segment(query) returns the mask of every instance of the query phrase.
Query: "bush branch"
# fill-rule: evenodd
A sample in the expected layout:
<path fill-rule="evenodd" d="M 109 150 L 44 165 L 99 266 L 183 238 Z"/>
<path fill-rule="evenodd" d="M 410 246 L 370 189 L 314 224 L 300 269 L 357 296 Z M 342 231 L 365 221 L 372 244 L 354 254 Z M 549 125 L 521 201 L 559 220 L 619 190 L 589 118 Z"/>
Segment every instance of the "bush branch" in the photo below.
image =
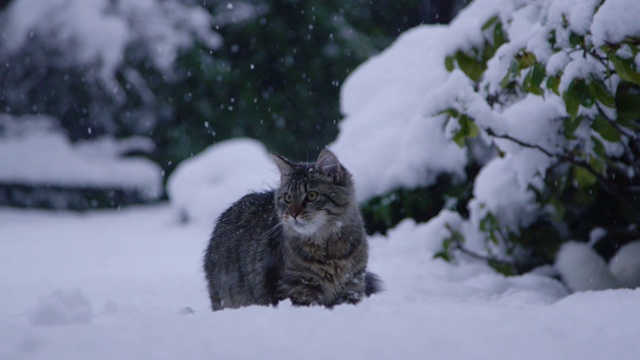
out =
<path fill-rule="evenodd" d="M 588 163 L 574 158 L 565 154 L 556 154 L 538 145 L 530 144 L 506 134 L 500 135 L 496 134 L 491 128 L 485 129 L 488 135 L 496 138 L 508 140 L 526 148 L 536 149 L 549 157 L 562 160 L 584 169 L 594 176 L 603 189 L 621 203 L 626 208 L 633 213 L 635 218 L 640 219 L 640 211 L 631 204 L 624 195 L 614 188 L 615 186 L 609 182 L 607 178 L 598 172 Z"/>

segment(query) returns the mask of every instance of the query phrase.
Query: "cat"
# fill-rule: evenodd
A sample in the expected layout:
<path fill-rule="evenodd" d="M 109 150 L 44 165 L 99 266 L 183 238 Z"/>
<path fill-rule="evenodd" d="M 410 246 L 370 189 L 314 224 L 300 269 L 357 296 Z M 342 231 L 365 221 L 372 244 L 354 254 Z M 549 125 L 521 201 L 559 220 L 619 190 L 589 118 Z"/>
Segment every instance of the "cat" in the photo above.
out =
<path fill-rule="evenodd" d="M 357 304 L 364 297 L 381 291 L 382 283 L 378 276 L 367 271 L 368 247 L 363 221 L 356 200 L 352 176 L 331 151 L 324 149 L 315 163 L 293 163 L 278 155 L 272 155 L 280 173 L 280 185 L 277 189 L 245 195 L 224 212 L 218 219 L 205 252 L 203 266 L 208 286 L 212 309 L 237 308 L 252 305 L 275 305 L 286 299 L 299 306 L 320 305 L 330 308 L 342 303 Z"/>

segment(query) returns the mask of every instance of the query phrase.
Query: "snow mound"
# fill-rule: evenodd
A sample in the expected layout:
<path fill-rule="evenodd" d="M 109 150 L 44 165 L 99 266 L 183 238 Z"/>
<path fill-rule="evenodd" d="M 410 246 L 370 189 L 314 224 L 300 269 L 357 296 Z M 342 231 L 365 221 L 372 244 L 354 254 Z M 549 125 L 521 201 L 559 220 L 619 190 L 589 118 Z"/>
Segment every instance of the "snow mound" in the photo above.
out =
<path fill-rule="evenodd" d="M 621 247 L 607 265 L 604 259 L 594 251 L 590 245 L 585 243 L 569 242 L 563 245 L 558 253 L 555 266 L 566 283 L 568 287 L 574 291 L 601 290 L 621 287 L 632 288 L 640 287 L 640 241 L 634 241 Z"/>
<path fill-rule="evenodd" d="M 634 241 L 623 246 L 619 249 L 613 258 L 609 261 L 609 268 L 611 272 L 621 286 L 631 288 L 640 287 L 640 241 Z"/>
<path fill-rule="evenodd" d="M 602 5 L 594 16 L 591 30 L 593 42 L 595 46 L 600 46 L 608 43 L 614 43 L 622 41 L 625 37 L 634 34 L 640 37 L 640 23 L 638 20 L 638 14 L 640 14 L 640 3 L 636 0 L 607 0 Z"/>
<path fill-rule="evenodd" d="M 588 244 L 575 242 L 566 242 L 560 249 L 557 255 L 555 265 L 568 287 L 574 291 L 602 290 L 616 288 L 617 284 L 616 280 L 611 273 L 604 259 L 593 250 Z"/>
<path fill-rule="evenodd" d="M 262 191 L 278 184 L 279 176 L 275 166 L 266 149 L 260 142 L 250 139 L 233 139 L 213 145 L 199 154 L 179 164 L 175 171 L 168 180 L 167 187 L 170 200 L 172 204 L 179 212 L 183 220 L 192 220 L 212 223 L 222 211 L 245 194 L 251 191 Z"/>
<path fill-rule="evenodd" d="M 341 98 L 342 112 L 347 116 L 340 124 L 340 132 L 336 141 L 330 147 L 338 156 L 343 164 L 354 174 L 358 199 L 363 200 L 376 195 L 380 195 L 393 188 L 402 187 L 414 187 L 431 184 L 439 172 L 449 172 L 462 175 L 466 158 L 463 150 L 445 137 L 441 129 L 444 125 L 444 117 L 425 119 L 421 109 L 425 95 L 447 79 L 448 74 L 442 65 L 442 60 L 451 46 L 443 28 L 429 27 L 420 27 L 404 33 L 389 49 L 365 62 L 347 79 L 342 89 Z"/>
<path fill-rule="evenodd" d="M 44 297 L 40 297 L 37 306 L 31 309 L 29 316 L 31 325 L 52 326 L 74 324 L 83 324 L 90 323 L 93 316 L 93 310 L 89 299 L 79 290 L 56 290 L 49 295 Z"/>

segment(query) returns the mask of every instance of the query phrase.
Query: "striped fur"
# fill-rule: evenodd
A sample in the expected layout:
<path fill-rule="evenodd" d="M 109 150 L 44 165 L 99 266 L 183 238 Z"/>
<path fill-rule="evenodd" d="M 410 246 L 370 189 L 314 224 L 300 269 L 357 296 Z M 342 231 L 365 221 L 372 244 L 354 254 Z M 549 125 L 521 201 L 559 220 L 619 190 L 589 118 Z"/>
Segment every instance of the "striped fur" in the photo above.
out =
<path fill-rule="evenodd" d="M 224 212 L 219 218 L 205 253 L 204 268 L 213 310 L 254 305 L 276 305 L 280 300 L 289 299 L 295 305 L 322 305 L 328 307 L 344 303 L 356 304 L 364 297 L 380 291 L 381 283 L 377 275 L 367 272 L 368 248 L 362 219 L 355 198 L 353 181 L 350 174 L 330 151 L 323 149 L 316 163 L 294 164 L 281 157 L 273 155 L 281 175 L 280 187 L 274 190 L 246 195 Z"/>

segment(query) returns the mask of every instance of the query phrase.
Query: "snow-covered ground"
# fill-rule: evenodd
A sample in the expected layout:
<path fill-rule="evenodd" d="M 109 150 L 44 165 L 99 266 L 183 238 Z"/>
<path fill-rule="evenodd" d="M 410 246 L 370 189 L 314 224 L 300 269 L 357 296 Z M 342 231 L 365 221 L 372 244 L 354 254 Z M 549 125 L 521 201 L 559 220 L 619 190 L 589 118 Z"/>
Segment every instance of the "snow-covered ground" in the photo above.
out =
<path fill-rule="evenodd" d="M 209 150 L 180 165 L 168 183 L 171 204 L 82 214 L 28 210 L 0 209 L 0 360 L 42 359 L 429 359 L 639 359 L 640 319 L 640 289 L 615 289 L 570 293 L 560 281 L 536 274 L 505 278 L 487 266 L 462 258 L 456 265 L 432 258 L 441 248 L 446 224 L 463 224 L 462 217 L 446 209 L 428 223 L 418 225 L 407 219 L 385 236 L 371 237 L 370 269 L 381 276 L 387 289 L 355 306 L 297 308 L 285 301 L 276 308 L 258 307 L 210 312 L 200 260 L 217 214 L 245 191 L 274 185 L 278 175 L 263 146 L 247 140 L 235 140 Z M 512 15 L 524 2 L 513 0 L 475 1 L 449 26 L 420 27 L 404 34 L 393 46 L 355 71 L 343 87 L 342 109 L 346 117 L 332 149 L 356 177 L 360 200 L 395 188 L 430 184 L 441 171 L 462 176 L 467 154 L 452 142 L 440 108 L 449 98 L 480 99 L 460 71 L 446 72 L 442 57 L 482 41 L 478 28 L 495 13 L 507 20 L 514 45 L 501 52 L 529 42 L 517 34 L 537 34 L 538 18 L 561 19 L 567 9 L 574 25 L 593 20 L 592 31 L 598 41 L 617 37 L 615 24 L 623 24 L 624 33 L 636 34 L 640 29 L 627 7 L 638 6 L 634 0 L 608 0 L 597 18 L 570 10 L 581 1 L 540 1 Z M 472 219 L 479 219 L 480 202 L 512 217 L 514 223 L 525 221 L 530 200 L 528 183 L 538 166 L 545 169 L 549 160 L 509 148 L 510 157 L 494 160 L 476 180 L 471 208 Z M 605 288 L 614 281 L 585 274 L 598 261 L 587 261 L 593 254 L 589 244 L 569 243 L 561 253 L 560 272 L 577 276 L 565 279 L 574 289 Z M 496 115 L 477 107 L 478 119 L 505 125 L 501 128 L 524 133 L 526 122 L 551 132 L 544 122 L 529 121 L 541 104 L 562 114 L 564 106 L 527 96 L 527 107 L 513 106 Z M 607 264 L 600 258 L 600 266 L 621 285 L 636 286 L 638 242 Z M 15 177 L 21 165 L 8 156 L 6 161 L 17 168 L 6 172 Z"/>
<path fill-rule="evenodd" d="M 0 209 L 0 359 L 7 359 L 395 359 L 638 359 L 637 340 L 640 336 L 640 290 L 614 290 L 568 294 L 560 282 L 537 275 L 506 278 L 481 265 L 469 263 L 456 266 L 432 258 L 434 245 L 429 243 L 430 227 L 406 221 L 385 237 L 372 237 L 370 268 L 384 278 L 386 290 L 355 306 L 345 305 L 328 311 L 323 308 L 296 308 L 285 302 L 276 308 L 254 307 L 213 313 L 209 310 L 204 279 L 200 267 L 201 255 L 211 229 L 205 224 L 180 225 L 174 208 L 164 205 L 84 214 Z"/>

